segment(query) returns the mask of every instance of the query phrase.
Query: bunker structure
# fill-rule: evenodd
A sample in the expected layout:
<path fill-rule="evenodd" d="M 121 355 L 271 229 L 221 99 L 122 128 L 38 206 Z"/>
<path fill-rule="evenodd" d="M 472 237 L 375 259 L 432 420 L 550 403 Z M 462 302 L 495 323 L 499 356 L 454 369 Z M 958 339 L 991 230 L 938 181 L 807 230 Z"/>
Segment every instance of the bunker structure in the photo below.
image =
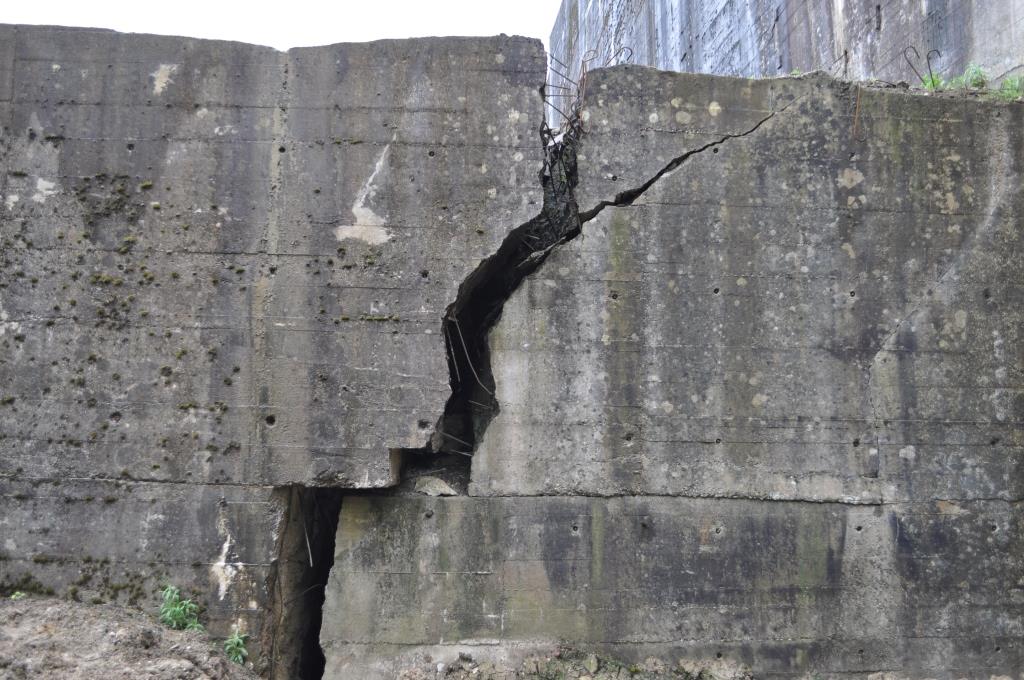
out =
<path fill-rule="evenodd" d="M 841 42 L 834 18 L 828 40 L 782 43 L 792 64 L 819 66 L 806 45 L 846 45 L 852 70 L 767 78 L 776 53 L 758 52 L 757 68 L 718 76 L 652 68 L 635 40 L 632 59 L 612 41 L 600 63 L 580 53 L 596 21 L 616 35 L 641 30 L 626 4 L 565 2 L 553 39 L 556 75 L 539 41 L 517 37 L 416 39 L 293 49 L 59 27 L 0 26 L 0 595 L 16 590 L 151 607 L 167 583 L 203 604 L 203 623 L 216 635 L 247 631 L 255 667 L 267 678 L 434 678 L 468 655 L 485 678 L 517 678 L 562 646 L 624 661 L 618 671 L 596 664 L 595 678 L 664 671 L 681 677 L 1018 678 L 1024 666 L 1024 312 L 1024 104 L 964 90 L 938 93 L 858 79 L 877 66 L 877 43 Z M 738 3 L 693 3 L 688 25 L 712 53 L 705 11 L 740 28 Z M 882 27 L 925 25 L 908 2 L 884 5 Z M 875 6 L 828 3 L 853 27 Z M 793 26 L 821 35 L 796 12 Z M 991 43 L 963 54 L 994 55 Z"/>

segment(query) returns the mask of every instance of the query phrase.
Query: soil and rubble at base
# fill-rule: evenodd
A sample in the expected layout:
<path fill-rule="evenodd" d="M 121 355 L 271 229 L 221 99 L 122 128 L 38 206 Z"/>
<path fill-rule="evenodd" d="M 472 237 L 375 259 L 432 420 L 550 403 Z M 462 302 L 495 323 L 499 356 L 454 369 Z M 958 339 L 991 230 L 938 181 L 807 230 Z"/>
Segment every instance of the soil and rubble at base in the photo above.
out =
<path fill-rule="evenodd" d="M 519 680 L 577 679 L 582 680 L 640 680 L 670 678 L 678 680 L 748 680 L 753 677 L 744 669 L 733 664 L 717 660 L 706 662 L 683 660 L 669 662 L 651 657 L 640 663 L 629 663 L 574 648 L 563 648 L 550 655 L 531 656 L 517 666 L 506 666 L 485 661 L 480 663 L 467 654 L 461 653 L 457 661 L 448 664 L 428 658 L 416 666 L 403 669 L 398 674 L 399 680 Z"/>
<path fill-rule="evenodd" d="M 220 642 L 203 632 L 171 630 L 161 625 L 150 614 L 113 605 L 94 605 L 43 598 L 29 597 L 18 601 L 0 600 L 0 680 L 19 680 L 23 678 L 75 680 L 102 678 L 106 680 L 250 680 L 258 677 L 255 673 L 228 660 L 220 649 Z"/>

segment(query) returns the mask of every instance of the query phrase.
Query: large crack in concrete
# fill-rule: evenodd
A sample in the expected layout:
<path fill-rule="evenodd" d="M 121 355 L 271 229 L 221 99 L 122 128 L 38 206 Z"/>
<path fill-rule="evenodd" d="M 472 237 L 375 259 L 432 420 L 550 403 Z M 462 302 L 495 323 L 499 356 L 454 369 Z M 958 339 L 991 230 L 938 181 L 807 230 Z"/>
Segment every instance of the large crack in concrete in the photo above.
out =
<path fill-rule="evenodd" d="M 270 652 L 270 678 L 322 678 L 325 658 L 318 642 L 325 590 L 334 555 L 335 535 L 344 495 L 386 495 L 407 492 L 406 484 L 418 477 L 443 473 L 447 483 L 464 491 L 469 482 L 470 462 L 478 441 L 498 409 L 487 338 L 506 301 L 529 274 L 537 269 L 555 247 L 579 234 L 581 225 L 574 195 L 576 180 L 576 139 L 566 135 L 557 143 L 545 124 L 539 131 L 546 155 L 539 177 L 543 190 L 543 205 L 538 215 L 509 232 L 497 250 L 481 262 L 460 285 L 455 300 L 447 308 L 441 323 L 446 346 L 451 394 L 428 442 L 420 449 L 401 449 L 398 486 L 377 490 L 288 487 L 277 490 L 282 516 L 275 571 L 268 583 L 272 596 L 270 622 L 264 644 Z"/>
<path fill-rule="evenodd" d="M 265 675 L 270 678 L 291 678 L 310 679 L 323 677 L 325 659 L 319 640 L 327 579 L 334 560 L 335 534 L 345 493 L 345 489 L 315 488 L 296 485 L 277 489 L 273 492 L 283 513 L 277 540 L 277 556 L 272 574 L 268 579 L 270 611 L 261 641 L 267 661 Z"/>
<path fill-rule="evenodd" d="M 727 134 L 673 158 L 648 180 L 580 213 L 576 200 L 578 135 L 572 132 L 557 135 L 544 123 L 538 132 L 546 155 L 539 177 L 543 191 L 543 205 L 538 215 L 509 232 L 497 250 L 478 265 L 459 286 L 455 301 L 447 307 L 442 323 L 452 392 L 428 442 L 423 448 L 402 450 L 399 484 L 386 489 L 367 490 L 291 487 L 279 490 L 285 510 L 279 542 L 277 571 L 271 580 L 272 601 L 271 621 L 265 643 L 271 652 L 270 678 L 297 677 L 311 680 L 323 677 L 324 657 L 319 641 L 325 591 L 334 556 L 335 534 L 345 495 L 389 495 L 411 492 L 408 483 L 419 477 L 441 473 L 453 489 L 464 494 L 470 480 L 472 457 L 487 428 L 499 410 L 487 336 L 500 318 L 504 305 L 529 275 L 539 269 L 555 249 L 581 235 L 583 224 L 596 218 L 606 207 L 630 206 L 656 183 L 691 158 L 732 140 L 753 134 L 787 106 L 766 115 L 746 131 Z M 582 130 L 578 124 L 568 129 Z"/>
<path fill-rule="evenodd" d="M 499 409 L 491 367 L 488 334 L 499 318 L 505 303 L 528 275 L 539 268 L 554 248 L 575 238 L 580 232 L 581 225 L 574 193 L 577 180 L 576 163 L 576 139 L 568 134 L 559 142 L 552 141 L 551 131 L 544 125 L 539 132 L 546 154 L 540 177 L 543 193 L 543 202 L 540 214 L 509 232 L 496 252 L 482 261 L 460 286 L 455 300 L 447 309 L 441 324 L 448 356 L 449 378 L 452 392 L 428 446 L 430 452 L 461 456 L 466 466 L 487 426 Z"/>
<path fill-rule="evenodd" d="M 717 148 L 728 141 L 755 133 L 780 111 L 772 111 L 747 130 L 727 134 L 675 157 L 641 185 L 623 191 L 583 212 L 579 210 L 575 195 L 577 172 L 576 149 L 579 139 L 571 132 L 565 133 L 557 143 L 550 129 L 544 124 L 539 133 L 546 150 L 545 164 L 540 174 L 544 195 L 543 208 L 537 216 L 510 232 L 496 252 L 482 262 L 460 285 L 456 300 L 447 309 L 442 324 L 447 349 L 452 393 L 428 446 L 418 453 L 449 455 L 447 464 L 457 464 L 461 455 L 467 483 L 471 458 L 488 425 L 500 409 L 495 393 L 495 384 L 491 367 L 488 335 L 500 317 L 504 305 L 528 275 L 537 270 L 555 248 L 574 239 L 582 233 L 582 226 L 606 208 L 631 205 L 664 176 L 678 168 L 690 158 L 710 150 L 717 153 Z M 570 130 L 581 129 L 577 126 L 569 126 Z"/>

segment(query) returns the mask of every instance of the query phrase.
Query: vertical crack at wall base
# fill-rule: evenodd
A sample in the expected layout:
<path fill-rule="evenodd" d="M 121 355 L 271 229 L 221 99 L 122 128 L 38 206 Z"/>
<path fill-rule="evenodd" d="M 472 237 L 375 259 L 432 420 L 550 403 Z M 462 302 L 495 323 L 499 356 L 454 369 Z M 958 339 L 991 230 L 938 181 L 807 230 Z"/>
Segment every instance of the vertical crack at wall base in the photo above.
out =
<path fill-rule="evenodd" d="M 325 659 L 319 641 L 326 584 L 334 558 L 335 536 L 345 489 L 311 488 L 296 485 L 276 489 L 274 495 L 282 513 L 276 560 L 268 580 L 271 608 L 261 641 L 267 665 L 260 671 L 263 676 L 275 679 L 319 680 L 323 676 Z"/>

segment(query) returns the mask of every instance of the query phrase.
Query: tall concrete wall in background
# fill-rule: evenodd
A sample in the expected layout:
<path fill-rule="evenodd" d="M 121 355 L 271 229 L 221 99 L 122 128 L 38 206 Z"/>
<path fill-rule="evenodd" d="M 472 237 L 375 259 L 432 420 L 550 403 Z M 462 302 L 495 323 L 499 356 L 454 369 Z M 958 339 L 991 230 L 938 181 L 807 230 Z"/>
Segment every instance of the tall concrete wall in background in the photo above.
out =
<path fill-rule="evenodd" d="M 560 86 L 569 85 L 563 76 L 578 80 L 582 59 L 590 59 L 590 68 L 624 61 L 631 54 L 631 63 L 667 70 L 751 77 L 773 77 L 799 71 L 823 70 L 849 80 L 877 79 L 919 83 L 903 56 L 903 49 L 915 45 L 921 57 L 934 48 L 942 54 L 932 60 L 937 73 L 947 78 L 960 75 L 969 63 L 979 64 L 995 79 L 1024 73 L 1024 0 L 973 1 L 967 0 L 688 0 L 563 0 L 549 39 L 553 60 L 549 81 Z M 917 69 L 926 73 L 924 61 L 916 61 Z"/>

